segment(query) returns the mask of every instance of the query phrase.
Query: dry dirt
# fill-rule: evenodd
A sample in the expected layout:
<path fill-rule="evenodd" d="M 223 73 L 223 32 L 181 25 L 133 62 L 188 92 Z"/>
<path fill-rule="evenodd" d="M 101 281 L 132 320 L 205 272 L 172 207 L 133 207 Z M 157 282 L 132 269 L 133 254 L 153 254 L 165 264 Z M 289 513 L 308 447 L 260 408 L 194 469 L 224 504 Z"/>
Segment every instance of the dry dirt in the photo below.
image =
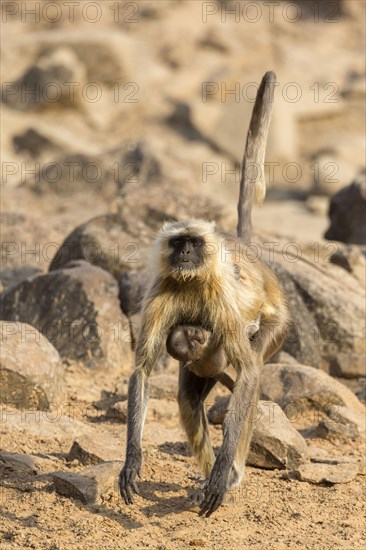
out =
<path fill-rule="evenodd" d="M 196 487 L 198 470 L 186 447 L 183 434 L 177 430 L 179 418 L 175 415 L 169 419 L 157 420 L 148 416 L 145 432 L 143 477 L 140 483 L 140 495 L 133 506 L 126 507 L 117 493 L 106 494 L 101 504 L 87 506 L 76 500 L 61 496 L 56 493 L 50 477 L 1 471 L 1 508 L 0 549 L 30 548 L 41 549 L 132 549 L 149 548 L 170 549 L 195 547 L 220 548 L 224 545 L 232 549 L 265 548 L 273 550 L 299 548 L 328 550 L 336 547 L 349 550 L 365 548 L 365 477 L 360 475 L 348 484 L 329 486 L 317 486 L 287 478 L 284 471 L 269 471 L 248 467 L 246 481 L 240 491 L 229 496 L 228 501 L 209 519 L 201 519 L 190 503 L 189 494 Z M 92 407 L 93 396 L 113 390 L 118 378 L 108 377 L 104 374 L 80 375 L 80 367 L 69 365 L 67 374 L 69 410 L 74 418 L 86 422 L 94 431 L 95 436 L 109 434 L 111 438 L 125 439 L 126 426 L 103 420 Z M 51 459 L 42 464 L 42 474 L 56 470 L 79 471 L 84 467 L 76 463 L 69 463 L 66 456 L 73 438 L 66 440 L 35 437 L 25 433 L 7 433 L 5 415 L 1 446 L 5 451 L 25 453 Z M 365 456 L 365 442 L 360 440 L 330 442 L 315 438 L 312 426 L 315 417 L 311 415 L 296 425 L 307 439 L 310 455 L 359 461 Z M 211 427 L 214 445 L 220 445 L 221 427 Z M 162 444 L 156 432 L 160 426 L 168 430 L 166 440 Z M 77 383 L 82 385 L 84 398 L 75 399 Z M 56 418 L 51 413 L 44 415 L 49 419 Z"/>
<path fill-rule="evenodd" d="M 50 549 L 151 548 L 169 549 L 194 547 L 217 548 L 267 548 L 271 549 L 300 548 L 327 550 L 333 548 L 364 549 L 365 509 L 364 497 L 365 477 L 359 476 L 351 483 L 329 487 L 313 485 L 283 478 L 283 472 L 248 468 L 246 481 L 240 492 L 230 496 L 231 502 L 224 505 L 209 519 L 201 519 L 189 503 L 188 494 L 195 485 L 194 479 L 197 469 L 184 444 L 171 440 L 157 447 L 150 439 L 144 438 L 145 461 L 139 496 L 134 506 L 126 507 L 117 493 L 108 495 L 100 505 L 86 506 L 75 500 L 57 495 L 49 478 L 2 473 L 1 492 L 2 523 L 0 529 L 1 549 L 29 548 Z M 66 442 L 13 434 L 1 436 L 1 447 L 6 450 L 34 454 L 41 457 L 49 454 L 54 458 L 46 470 L 81 470 L 80 466 L 68 464 L 65 455 L 71 445 Z M 364 456 L 365 444 L 358 441 L 351 443 L 331 443 L 308 438 L 309 447 L 317 454 L 322 448 L 331 457 L 358 459 Z M 122 434 L 126 426 L 105 422 L 94 423 L 95 437 L 100 433 Z M 82 418 L 81 410 L 88 403 L 73 402 L 75 414 Z M 217 445 L 220 439 L 220 429 L 212 428 L 213 438 Z M 173 426 L 170 421 L 162 423 L 169 427 Z"/>

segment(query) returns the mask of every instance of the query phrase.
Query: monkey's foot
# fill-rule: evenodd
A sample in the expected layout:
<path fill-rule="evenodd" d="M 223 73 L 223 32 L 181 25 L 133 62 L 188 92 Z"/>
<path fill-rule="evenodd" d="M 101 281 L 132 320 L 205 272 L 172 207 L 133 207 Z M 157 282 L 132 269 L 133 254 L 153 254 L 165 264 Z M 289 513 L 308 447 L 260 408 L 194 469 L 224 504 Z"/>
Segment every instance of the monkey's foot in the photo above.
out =
<path fill-rule="evenodd" d="M 236 485 L 229 488 L 225 494 L 223 502 L 226 505 L 234 505 L 238 503 L 240 499 L 241 493 L 240 489 L 240 485 Z M 204 485 L 207 481 L 202 484 L 202 486 L 194 490 L 189 496 L 192 506 L 196 506 L 201 507 L 205 496 L 204 489 Z"/>
<path fill-rule="evenodd" d="M 209 517 L 219 508 L 224 501 L 226 493 L 227 493 L 229 472 L 218 458 L 217 458 L 207 481 L 203 489 L 204 497 L 202 502 L 200 505 L 200 509 L 199 516 Z"/>
<path fill-rule="evenodd" d="M 200 487 L 196 489 L 189 495 L 189 499 L 191 500 L 192 504 L 193 505 L 198 506 L 200 507 L 203 501 L 204 497 L 204 493 L 205 487 L 207 484 L 208 480 L 207 479 L 202 482 L 201 481 Z"/>
<path fill-rule="evenodd" d="M 200 509 L 199 515 L 202 516 L 209 517 L 212 513 L 216 511 L 223 502 L 226 501 L 226 489 L 221 490 L 217 488 L 213 493 L 209 489 L 209 478 L 202 483 L 200 487 L 192 492 L 189 497 L 192 504 L 192 506 L 198 506 Z"/>
<path fill-rule="evenodd" d="M 119 481 L 120 492 L 126 504 L 133 504 L 134 501 L 133 494 L 140 494 L 136 482 L 136 476 L 141 477 L 141 465 L 142 461 L 139 451 L 130 458 L 126 462 L 120 474 Z"/>

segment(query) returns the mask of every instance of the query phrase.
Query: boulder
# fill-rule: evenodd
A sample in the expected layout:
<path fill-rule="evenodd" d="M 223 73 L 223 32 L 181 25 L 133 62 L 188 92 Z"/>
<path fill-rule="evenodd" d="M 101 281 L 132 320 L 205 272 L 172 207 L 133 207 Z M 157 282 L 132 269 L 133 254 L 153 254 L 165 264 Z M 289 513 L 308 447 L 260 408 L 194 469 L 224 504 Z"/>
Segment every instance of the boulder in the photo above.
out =
<path fill-rule="evenodd" d="M 118 278 L 119 288 L 119 296 L 123 313 L 128 317 L 133 319 L 133 318 L 140 310 L 143 297 L 147 289 L 150 279 L 149 274 L 147 270 L 132 270 L 124 273 Z"/>
<path fill-rule="evenodd" d="M 35 457 L 29 455 L 17 453 L 0 452 L 0 466 L 6 470 L 12 472 L 21 472 L 33 475 L 37 474 L 39 471 L 39 467 L 35 458 Z"/>
<path fill-rule="evenodd" d="M 263 468 L 274 469 L 291 469 L 306 461 L 307 455 L 307 446 L 304 439 L 293 427 L 286 417 L 284 413 L 278 405 L 270 401 L 260 401 L 258 404 L 258 413 L 254 425 L 254 429 L 247 461 L 250 465 Z"/>
<path fill-rule="evenodd" d="M 58 461 L 58 459 L 51 455 L 44 455 L 40 456 L 36 454 L 33 455 L 20 453 L 2 451 L 0 454 L 0 467 L 8 474 L 15 474 L 17 477 L 21 474 L 31 475 L 31 476 L 47 472 L 53 469 Z"/>
<path fill-rule="evenodd" d="M 86 82 L 86 69 L 72 50 L 64 47 L 53 50 L 55 51 L 39 58 L 37 62 L 26 71 L 18 80 L 14 86 L 16 93 L 9 93 L 3 92 L 3 101 L 10 107 L 22 111 L 39 110 L 46 107 L 55 107 L 56 104 L 62 104 L 72 106 L 77 101 L 82 101 L 81 89 Z M 79 83 L 75 90 L 70 88 L 70 83 Z"/>
<path fill-rule="evenodd" d="M 22 133 L 13 136 L 13 142 L 14 148 L 17 153 L 24 154 L 24 153 L 28 155 L 32 158 L 38 158 L 46 151 L 53 151 L 56 149 L 55 145 L 49 138 L 45 136 L 36 128 L 29 128 Z"/>
<path fill-rule="evenodd" d="M 275 262 L 268 262 L 281 282 L 288 302 L 292 321 L 282 349 L 291 355 L 300 363 L 323 369 L 336 376 L 353 378 L 366 375 L 365 327 L 366 319 L 366 310 L 365 291 L 350 274 L 329 263 L 311 261 L 305 258 L 275 254 Z"/>
<path fill-rule="evenodd" d="M 118 401 L 107 408 L 106 413 L 106 418 L 112 421 L 118 422 L 123 424 L 127 424 L 127 401 Z"/>
<path fill-rule="evenodd" d="M 70 50 L 86 68 L 87 76 L 89 82 L 100 82 L 110 86 L 118 81 L 124 81 L 129 80 L 130 69 L 131 57 L 132 53 L 137 53 L 132 50 L 134 43 L 132 38 L 125 33 L 104 29 L 94 29 L 92 34 L 88 28 L 76 28 L 78 29 L 53 32 L 52 30 L 43 32 L 37 36 L 37 44 L 41 46 L 41 51 L 45 56 L 49 56 L 52 52 L 66 48 Z M 26 46 L 28 41 L 32 40 L 31 36 L 24 36 L 23 40 L 18 44 Z"/>
<path fill-rule="evenodd" d="M 47 410 L 52 406 L 63 403 L 65 396 L 64 373 L 59 354 L 50 342 L 32 326 L 18 322 L 6 321 L 0 321 L 1 340 L 0 359 L 0 383 L 1 387 L 0 402 L 20 409 L 36 409 Z"/>
<path fill-rule="evenodd" d="M 339 463 L 335 464 L 313 463 L 308 463 L 300 466 L 294 473 L 299 480 L 314 484 L 321 484 L 330 485 L 342 483 L 347 483 L 355 479 L 359 472 L 359 466 L 355 463 Z"/>
<path fill-rule="evenodd" d="M 307 448 L 306 443 L 302 436 L 295 430 L 280 407 L 271 401 L 259 401 L 257 408 L 257 414 L 255 419 L 253 433 L 247 463 L 253 466 L 262 468 L 275 469 L 294 468 L 306 460 L 307 454 Z M 222 424 L 224 420 L 228 407 L 230 396 L 224 397 L 217 397 L 215 402 L 208 412 L 208 418 L 211 424 Z"/>
<path fill-rule="evenodd" d="M 359 433 L 358 429 L 351 425 L 347 424 L 342 424 L 326 417 L 321 420 L 316 428 L 315 432 L 317 437 L 324 439 L 331 439 L 339 437 L 344 438 L 353 438 L 357 437 Z"/>
<path fill-rule="evenodd" d="M 287 336 L 283 345 L 282 350 L 299 361 L 317 367 L 322 363 L 322 357 L 321 348 L 318 341 L 314 336 L 314 330 L 317 327 L 315 316 L 308 308 L 299 290 L 296 278 L 287 268 L 274 262 L 271 267 L 280 281 L 290 310 L 291 320 Z M 313 330 L 309 330 L 312 326 Z"/>
<path fill-rule="evenodd" d="M 122 446 L 122 440 L 118 440 L 118 442 L 109 434 L 98 434 L 98 437 L 84 435 L 74 441 L 68 454 L 68 458 L 70 462 L 76 459 L 80 463 L 84 465 L 91 465 L 101 463 L 101 462 L 120 459 L 124 455 L 124 450 Z"/>
<path fill-rule="evenodd" d="M 129 190 L 134 187 L 141 191 L 141 186 L 150 185 L 161 181 L 162 177 L 162 168 L 159 157 L 149 143 L 143 140 L 136 142 L 127 142 L 122 147 L 122 152 L 118 154 L 116 162 L 118 162 L 118 172 L 115 173 L 117 188 L 122 193 L 127 185 Z"/>
<path fill-rule="evenodd" d="M 102 366 L 106 368 L 123 370 L 128 372 L 132 362 L 128 321 L 121 312 L 118 297 L 118 285 L 114 278 L 106 271 L 83 261 L 71 262 L 62 269 L 28 279 L 11 288 L 0 296 L 0 317 L 8 321 L 18 321 L 31 324 L 47 337 L 59 352 L 62 358 L 80 361 L 89 367 Z"/>
<path fill-rule="evenodd" d="M 77 227 L 64 241 L 51 262 L 50 271 L 59 269 L 72 260 L 82 259 L 103 268 L 117 278 L 122 274 L 130 270 L 139 270 L 145 265 L 147 253 L 146 249 L 152 238 L 152 231 L 141 223 L 135 221 L 135 226 L 118 214 L 110 214 L 95 218 Z"/>
<path fill-rule="evenodd" d="M 118 484 L 119 474 L 124 463 L 120 461 L 109 461 L 85 469 L 78 473 L 70 472 L 56 472 L 52 474 L 54 485 L 57 493 L 69 497 L 79 500 L 84 504 L 93 504 L 100 503 L 105 495 L 118 491 Z"/>
<path fill-rule="evenodd" d="M 353 436 L 363 434 L 366 428 L 366 408 L 348 388 L 324 372 L 308 366 L 288 364 L 265 364 L 262 370 L 261 377 L 261 395 L 263 399 L 271 400 L 279 404 L 291 421 L 297 421 L 306 411 L 315 410 L 323 414 L 327 422 L 344 428 L 344 432 Z"/>
<path fill-rule="evenodd" d="M 366 218 L 365 214 L 366 204 L 366 174 L 364 171 L 354 182 L 340 190 L 331 200 L 329 210 L 330 226 L 324 235 L 326 239 L 347 243 L 360 244 L 366 244 Z"/>
<path fill-rule="evenodd" d="M 330 262 L 344 269 L 348 272 L 361 284 L 363 288 L 366 286 L 366 248 L 356 245 L 346 245 L 344 246 L 340 246 L 329 258 Z"/>

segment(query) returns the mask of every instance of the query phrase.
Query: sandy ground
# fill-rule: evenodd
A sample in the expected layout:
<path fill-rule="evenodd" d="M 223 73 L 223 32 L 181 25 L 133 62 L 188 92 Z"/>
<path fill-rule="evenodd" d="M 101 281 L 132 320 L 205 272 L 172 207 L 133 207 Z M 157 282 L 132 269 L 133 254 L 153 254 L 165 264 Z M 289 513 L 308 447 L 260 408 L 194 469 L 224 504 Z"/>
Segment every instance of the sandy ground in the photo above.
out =
<path fill-rule="evenodd" d="M 248 468 L 247 481 L 233 504 L 224 505 L 210 519 L 201 519 L 190 505 L 186 491 L 195 484 L 190 478 L 196 471 L 195 465 L 180 443 L 168 442 L 163 446 L 151 449 L 145 463 L 141 492 L 134 506 L 126 507 L 117 494 L 112 495 L 100 505 L 86 506 L 56 494 L 48 478 L 38 480 L 27 477 L 21 479 L 5 475 L 1 489 L 2 523 L 0 528 L 1 548 L 28 548 L 67 549 L 74 548 L 107 549 L 148 548 L 171 549 L 195 546 L 219 549 L 223 545 L 232 548 L 267 548 L 279 550 L 285 548 L 301 548 L 326 550 L 336 547 L 347 549 L 364 549 L 365 533 L 364 478 L 359 477 L 349 484 L 330 487 L 321 487 L 295 481 L 282 480 L 280 472 Z M 8 442 L 5 437 L 3 443 L 8 450 L 42 453 L 48 452 L 57 454 L 59 445 L 37 440 L 24 442 L 24 438 L 11 436 Z M 67 469 L 61 455 L 56 462 L 58 468 Z M 343 447 L 342 455 L 348 451 Z"/>
<path fill-rule="evenodd" d="M 210 519 L 200 519 L 188 496 L 197 485 L 197 468 L 185 445 L 183 433 L 177 430 L 179 423 L 177 415 L 173 411 L 173 417 L 153 422 L 149 417 L 145 426 L 143 478 L 140 482 L 140 493 L 133 506 L 127 507 L 116 493 L 106 494 L 101 504 L 89 506 L 56 493 L 51 478 L 47 473 L 57 470 L 80 471 L 83 467 L 75 462 L 69 463 L 66 456 L 73 440 L 33 436 L 26 433 L 7 433 L 5 416 L 0 446 L 7 451 L 31 454 L 46 459 L 41 466 L 42 473 L 37 476 L 1 470 L 1 508 L 0 549 L 30 548 L 51 550 L 82 549 L 135 549 L 145 548 L 168 549 L 196 547 L 245 549 L 252 548 L 277 550 L 299 548 L 319 550 L 364 548 L 365 536 L 365 476 L 359 476 L 348 484 L 329 486 L 317 486 L 291 479 L 286 479 L 286 472 L 264 470 L 248 467 L 246 480 L 240 491 L 229 496 L 228 501 Z M 84 389 L 84 399 L 75 399 L 76 371 L 72 370 L 67 375 L 69 392 L 67 402 L 72 404 L 73 418 L 84 421 L 94 430 L 96 441 L 99 434 L 125 440 L 126 426 L 101 419 L 95 421 L 91 400 L 99 387 L 108 392 L 113 386 L 113 380 L 104 376 L 90 378 L 90 389 L 87 375 L 80 379 Z M 307 440 L 310 455 L 359 461 L 365 456 L 365 441 L 331 441 L 318 440 L 309 426 L 309 419 L 304 419 L 298 427 Z M 165 443 L 157 444 L 156 431 L 160 427 L 168 430 Z M 210 427 L 214 444 L 219 445 L 221 438 L 221 427 Z"/>

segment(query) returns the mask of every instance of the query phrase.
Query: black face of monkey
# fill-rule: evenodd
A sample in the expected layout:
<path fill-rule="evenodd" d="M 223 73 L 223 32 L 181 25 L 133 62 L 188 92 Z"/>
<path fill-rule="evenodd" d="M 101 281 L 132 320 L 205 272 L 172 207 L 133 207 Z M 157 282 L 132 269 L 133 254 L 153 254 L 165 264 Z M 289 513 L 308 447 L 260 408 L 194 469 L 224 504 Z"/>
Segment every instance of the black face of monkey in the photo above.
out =
<path fill-rule="evenodd" d="M 181 236 L 173 237 L 169 240 L 169 246 L 173 251 L 169 258 L 170 267 L 174 269 L 194 269 L 200 266 L 203 260 L 204 240 L 200 237 L 179 235 Z"/>

